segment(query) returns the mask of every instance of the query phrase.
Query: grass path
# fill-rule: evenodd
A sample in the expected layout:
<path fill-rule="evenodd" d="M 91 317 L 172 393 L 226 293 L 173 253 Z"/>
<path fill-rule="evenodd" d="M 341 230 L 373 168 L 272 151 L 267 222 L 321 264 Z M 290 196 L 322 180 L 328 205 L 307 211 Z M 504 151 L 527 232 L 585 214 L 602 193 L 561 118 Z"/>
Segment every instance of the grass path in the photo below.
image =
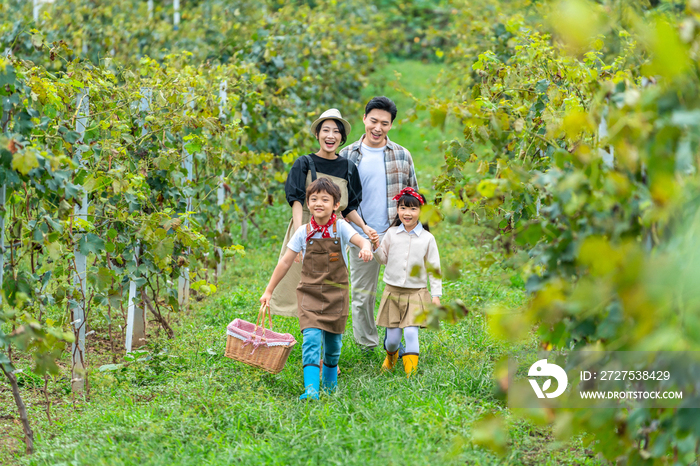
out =
<path fill-rule="evenodd" d="M 272 206 L 258 231 L 253 230 L 246 257 L 238 258 L 229 268 L 216 295 L 195 306 L 194 311 L 183 317 L 175 339 L 153 338 L 143 360 L 116 371 L 98 372 L 99 355 L 92 361 L 92 400 L 72 406 L 57 382 L 54 396 L 63 400 L 53 408 L 55 423 L 49 427 L 38 395 L 27 389 L 32 419 L 37 433 L 37 452 L 32 458 L 10 457 L 0 451 L 0 463 L 104 465 L 341 464 L 353 465 L 546 464 L 592 464 L 579 445 L 563 445 L 553 442 L 548 428 L 537 428 L 511 417 L 493 393 L 492 373 L 494 361 L 505 352 L 518 350 L 489 338 L 482 315 L 477 311 L 455 324 L 443 324 L 441 330 L 421 332 L 421 357 L 418 375 L 408 381 L 400 368 L 395 374 L 383 375 L 378 372 L 383 356 L 362 357 L 349 331 L 344 335 L 338 393 L 312 404 L 296 401 L 302 387 L 300 343 L 293 351 L 283 372 L 272 376 L 223 357 L 225 325 L 236 317 L 254 319 L 258 299 L 275 264 L 280 238 L 269 232 L 282 232 L 289 214 L 287 205 Z M 494 270 L 482 270 L 477 262 L 489 248 L 477 240 L 479 231 L 469 226 L 444 224 L 435 229 L 443 261 L 461 272 L 460 278 L 445 283 L 445 302 L 460 298 L 475 312 L 494 302 L 516 307 L 523 299 L 522 289 L 513 285 Z M 415 123 L 397 123 L 389 137 L 413 150 L 421 185 L 427 187 L 439 167 L 439 142 L 446 137 L 439 130 L 416 125 L 426 117 L 420 113 Z M 395 96 L 382 77 L 393 76 L 393 68 L 403 74 L 402 84 L 418 97 L 432 93 L 430 79 L 439 67 L 406 62 L 379 69 L 365 95 L 384 93 Z M 510 432 L 510 449 L 502 458 L 472 443 L 473 424 L 484 415 L 503 414 Z M 276 318 L 275 329 L 292 333 L 301 342 L 298 324 L 294 319 Z M 408 108 L 409 99 L 397 96 L 400 110 Z M 0 419 L 13 410 L 3 405 Z M 354 128 L 363 128 L 358 118 L 352 119 Z M 6 391 L 0 399 L 9 401 Z"/>

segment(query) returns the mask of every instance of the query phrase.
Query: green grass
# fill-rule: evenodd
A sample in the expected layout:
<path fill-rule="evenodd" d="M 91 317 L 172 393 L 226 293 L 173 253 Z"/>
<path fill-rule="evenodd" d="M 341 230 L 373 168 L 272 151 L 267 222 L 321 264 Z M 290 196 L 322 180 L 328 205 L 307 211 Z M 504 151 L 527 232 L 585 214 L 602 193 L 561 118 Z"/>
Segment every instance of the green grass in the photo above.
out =
<path fill-rule="evenodd" d="M 43 396 L 26 377 L 23 391 L 37 437 L 35 456 L 21 456 L 21 435 L 9 390 L 0 391 L 0 462 L 37 465 L 74 464 L 106 465 L 311 464 L 383 465 L 520 464 L 597 464 L 578 442 L 556 443 L 548 427 L 536 427 L 512 416 L 495 394 L 492 372 L 495 362 L 503 355 L 521 348 L 494 340 L 488 333 L 483 310 L 494 303 L 517 308 L 524 300 L 523 289 L 496 265 L 484 270 L 478 262 L 489 249 L 476 227 L 443 223 L 434 229 L 444 264 L 454 264 L 461 277 L 445 283 L 443 301 L 462 299 L 472 311 L 464 320 L 421 332 L 421 356 L 418 375 L 407 381 L 400 364 L 395 374 L 380 374 L 383 355 L 363 356 L 352 340 L 351 321 L 344 336 L 338 392 L 315 403 L 301 403 L 296 399 L 302 390 L 301 344 L 294 348 L 282 373 L 271 375 L 223 357 L 225 326 L 235 317 L 254 319 L 259 299 L 275 264 L 281 235 L 289 215 L 287 206 L 280 204 L 269 208 L 258 230 L 252 229 L 246 255 L 230 264 L 216 295 L 194 305 L 189 314 L 180 316 L 173 341 L 150 331 L 150 344 L 140 360 L 118 370 L 100 372 L 97 367 L 112 361 L 107 351 L 90 354 L 90 400 L 70 400 L 67 372 L 50 384 L 54 423 L 50 426 L 44 413 Z M 422 185 L 430 185 L 429 172 L 437 162 L 433 152 L 409 147 L 421 138 L 444 139 L 439 130 L 403 123 L 389 135 L 413 151 Z M 500 457 L 473 441 L 474 423 L 484 416 L 495 414 L 503 418 L 509 439 L 507 451 Z M 396 67 L 412 80 L 403 83 L 416 95 L 426 95 L 431 85 L 423 79 L 432 75 L 432 65 L 405 62 L 377 71 L 380 78 Z M 291 333 L 302 343 L 296 319 L 274 318 L 275 330 Z M 264 232 L 279 232 L 279 237 Z"/>

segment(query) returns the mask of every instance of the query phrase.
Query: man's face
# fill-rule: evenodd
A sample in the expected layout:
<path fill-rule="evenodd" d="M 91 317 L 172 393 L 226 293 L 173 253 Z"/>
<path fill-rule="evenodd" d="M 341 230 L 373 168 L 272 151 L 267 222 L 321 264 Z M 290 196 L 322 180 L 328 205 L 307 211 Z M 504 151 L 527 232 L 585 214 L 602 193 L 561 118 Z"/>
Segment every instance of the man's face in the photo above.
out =
<path fill-rule="evenodd" d="M 388 111 L 376 109 L 373 109 L 367 114 L 363 116 L 363 120 L 365 127 L 366 135 L 363 141 L 366 145 L 376 148 L 384 146 L 386 143 L 386 138 L 389 131 L 392 127 L 391 115 Z"/>
<path fill-rule="evenodd" d="M 332 195 L 324 191 L 320 191 L 310 195 L 308 201 L 308 207 L 318 224 L 325 224 L 334 211 L 339 208 L 339 203 L 335 203 Z"/>

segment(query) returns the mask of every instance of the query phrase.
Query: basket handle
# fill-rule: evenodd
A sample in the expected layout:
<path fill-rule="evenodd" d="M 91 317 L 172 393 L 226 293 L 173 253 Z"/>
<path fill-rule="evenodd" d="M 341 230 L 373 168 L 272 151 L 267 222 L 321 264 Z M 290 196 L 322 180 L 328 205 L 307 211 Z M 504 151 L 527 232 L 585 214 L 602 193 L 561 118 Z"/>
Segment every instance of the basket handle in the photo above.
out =
<path fill-rule="evenodd" d="M 268 328 L 272 330 L 271 314 L 269 304 L 262 304 L 259 310 L 258 316 L 256 320 L 256 326 L 262 326 L 262 328 L 265 328 L 264 320 L 267 313 L 268 321 Z"/>
<path fill-rule="evenodd" d="M 266 340 L 265 335 L 265 314 L 267 314 L 269 324 L 267 328 L 272 329 L 271 315 L 269 307 L 269 304 L 262 304 L 259 310 L 259 312 L 256 320 L 256 324 L 253 333 L 255 335 L 258 327 L 262 327 L 262 335 L 261 340 Z"/>

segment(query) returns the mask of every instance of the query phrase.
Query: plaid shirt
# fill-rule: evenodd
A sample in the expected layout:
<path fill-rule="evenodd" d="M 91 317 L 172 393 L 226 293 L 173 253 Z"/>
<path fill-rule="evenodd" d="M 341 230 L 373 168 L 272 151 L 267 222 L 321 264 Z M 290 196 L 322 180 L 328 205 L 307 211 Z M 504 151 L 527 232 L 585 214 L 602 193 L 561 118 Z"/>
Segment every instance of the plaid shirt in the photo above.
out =
<path fill-rule="evenodd" d="M 392 199 L 404 188 L 408 186 L 418 190 L 417 180 L 411 155 L 409 151 L 403 147 L 395 143 L 391 142 L 387 135 L 387 143 L 384 152 L 384 156 L 386 173 L 387 195 L 387 207 L 389 222 L 393 221 L 397 213 L 397 203 Z M 341 150 L 339 155 L 347 158 L 359 166 L 363 156 L 361 150 L 362 141 L 365 135 L 363 134 L 359 140 L 351 145 L 346 147 Z"/>

